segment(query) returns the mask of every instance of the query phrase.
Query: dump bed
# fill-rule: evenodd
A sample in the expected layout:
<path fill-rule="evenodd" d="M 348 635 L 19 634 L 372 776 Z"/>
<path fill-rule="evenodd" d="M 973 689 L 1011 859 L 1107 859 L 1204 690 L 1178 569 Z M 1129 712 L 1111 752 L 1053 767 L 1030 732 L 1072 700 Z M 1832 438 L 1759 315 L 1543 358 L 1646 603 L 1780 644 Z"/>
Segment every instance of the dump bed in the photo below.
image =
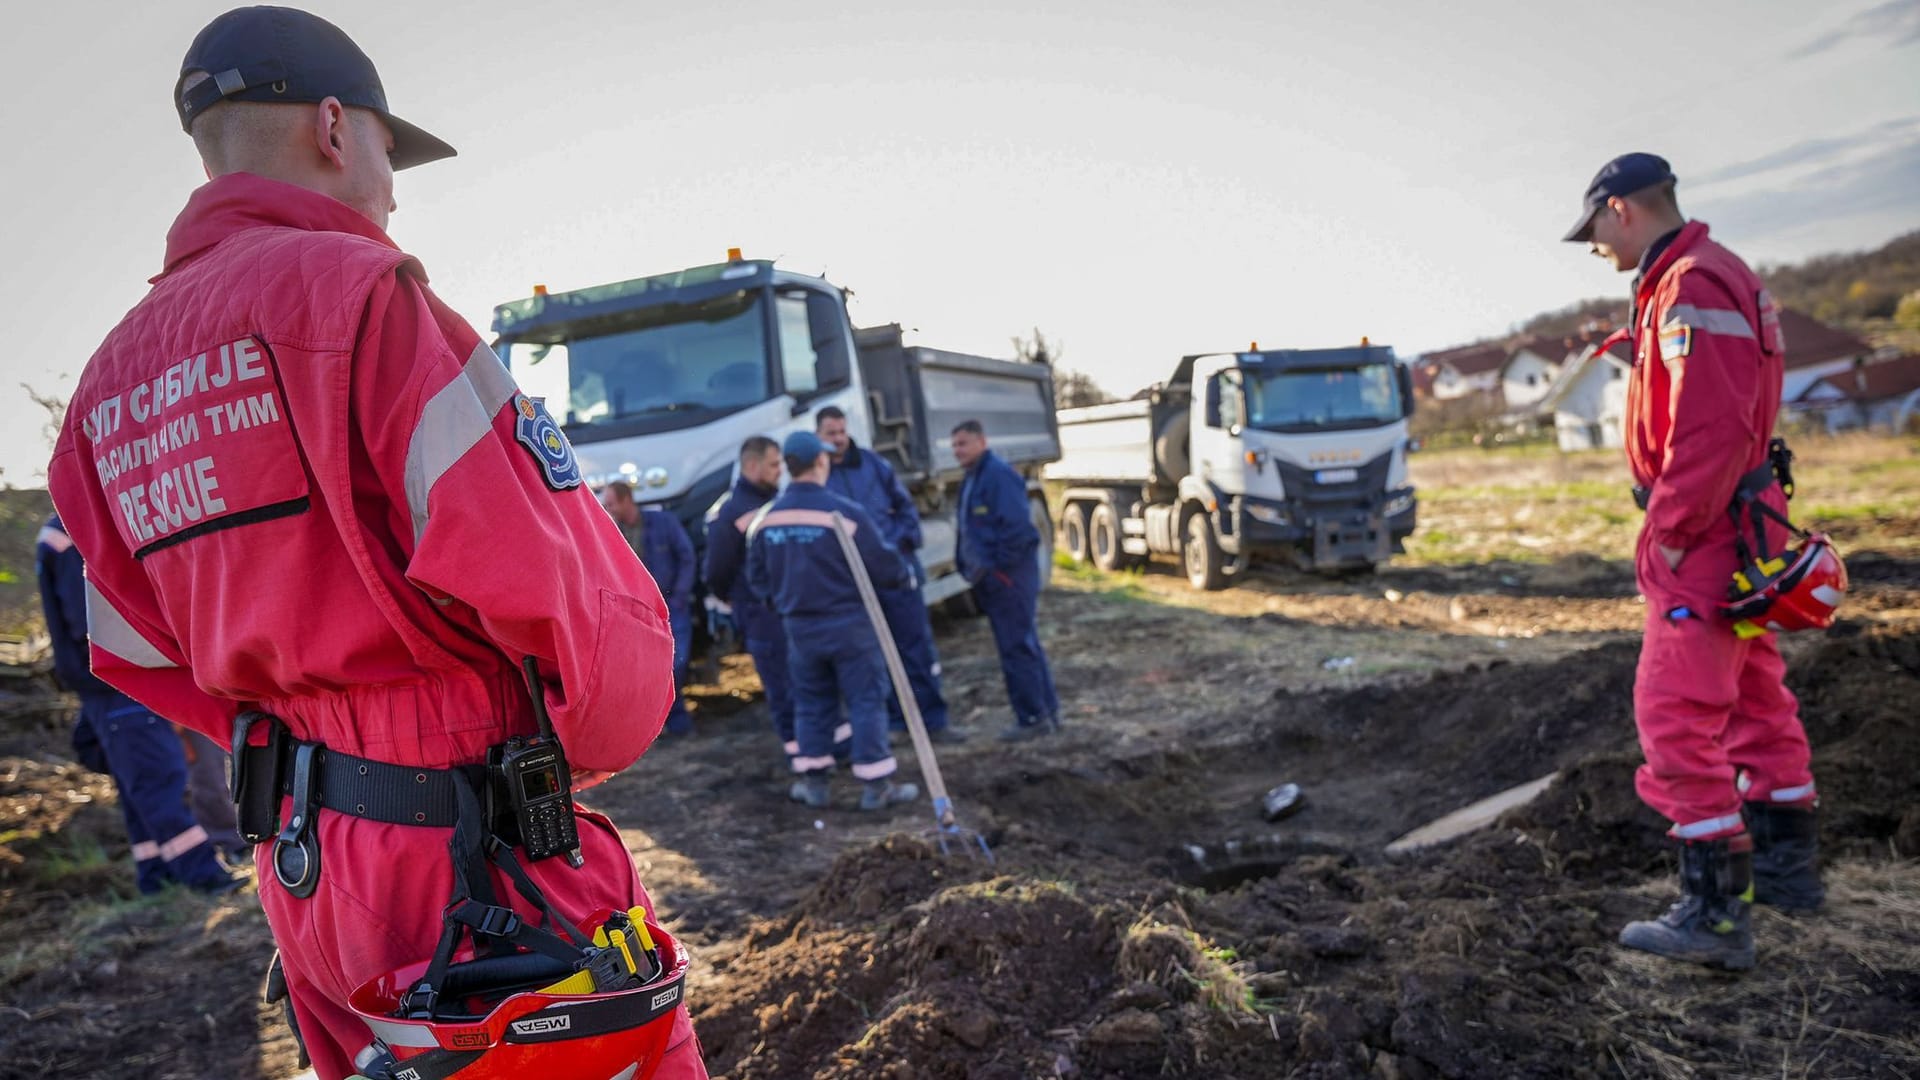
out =
<path fill-rule="evenodd" d="M 1061 447 L 1060 459 L 1046 467 L 1045 478 L 1079 483 L 1113 483 L 1144 485 L 1152 480 L 1153 404 L 1147 399 L 1141 399 L 1062 410 L 1057 417 Z"/>
<path fill-rule="evenodd" d="M 1060 437 L 1053 410 L 1051 370 L 1044 365 L 979 357 L 904 344 L 901 326 L 890 324 L 856 330 L 856 346 L 874 420 L 874 448 L 888 456 L 910 487 L 950 482 L 962 472 L 951 451 L 948 439 L 953 426 L 972 418 L 982 423 L 994 454 L 1014 465 L 1046 463 L 1060 456 Z"/>

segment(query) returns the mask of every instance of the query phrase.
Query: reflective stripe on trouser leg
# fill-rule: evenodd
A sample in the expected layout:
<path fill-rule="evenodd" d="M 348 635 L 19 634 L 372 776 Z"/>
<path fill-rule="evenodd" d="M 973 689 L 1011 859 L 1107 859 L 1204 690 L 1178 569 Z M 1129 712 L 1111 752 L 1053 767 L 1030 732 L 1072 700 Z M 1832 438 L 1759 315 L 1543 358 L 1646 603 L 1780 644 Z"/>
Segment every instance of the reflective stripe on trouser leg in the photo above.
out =
<path fill-rule="evenodd" d="M 1683 823 L 1676 822 L 1668 834 L 1678 839 L 1692 841 L 1715 839 L 1745 832 L 1744 821 L 1739 813 Z"/>
<path fill-rule="evenodd" d="M 183 885 L 205 887 L 227 883 L 228 875 L 218 862 L 204 829 L 195 821 L 186 805 L 186 764 L 182 744 L 171 725 L 131 699 L 117 695 L 99 726 L 102 743 L 128 815 L 130 834 L 134 831 L 133 819 L 137 818 L 139 835 L 131 837 L 136 841 L 150 841 L 159 847 L 166 877 Z"/>
<path fill-rule="evenodd" d="M 1723 743 L 1730 761 L 1742 771 L 1746 784 L 1744 798 L 1783 803 L 1811 802 L 1815 796 L 1808 741 L 1799 716 L 1797 699 L 1784 687 L 1785 666 L 1774 635 L 1769 635 L 1750 641 L 1738 679 L 1738 699 L 1732 711 Z"/>
<path fill-rule="evenodd" d="M 865 634 L 850 632 L 841 639 L 835 657 L 836 678 L 847 707 L 852 747 L 852 773 L 861 780 L 876 780 L 892 775 L 898 767 L 891 753 L 885 705 L 885 694 L 889 678 L 880 644 L 869 630 Z"/>
<path fill-rule="evenodd" d="M 797 773 L 833 767 L 834 728 L 839 723 L 840 695 L 835 681 L 830 639 L 824 635 L 812 634 L 803 639 L 800 634 L 788 633 L 788 668 L 793 690 L 795 735 L 800 751 L 791 764 Z"/>

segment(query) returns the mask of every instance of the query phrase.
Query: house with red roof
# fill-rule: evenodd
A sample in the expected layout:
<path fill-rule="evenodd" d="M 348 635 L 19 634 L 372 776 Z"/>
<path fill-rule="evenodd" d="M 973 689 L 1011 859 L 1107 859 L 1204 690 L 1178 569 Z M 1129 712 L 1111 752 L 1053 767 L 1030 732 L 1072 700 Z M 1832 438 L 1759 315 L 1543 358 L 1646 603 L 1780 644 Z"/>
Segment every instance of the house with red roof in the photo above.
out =
<path fill-rule="evenodd" d="M 1633 362 L 1630 344 L 1620 340 L 1603 352 L 1597 340 L 1584 345 L 1555 380 L 1538 407 L 1552 414 L 1557 443 L 1562 451 L 1621 447 L 1623 439 L 1627 379 Z"/>
<path fill-rule="evenodd" d="M 1506 349 L 1498 343 L 1480 343 L 1426 354 L 1421 360 L 1421 366 L 1431 369 L 1431 394 L 1438 401 L 1459 399 L 1477 393 L 1497 392 L 1500 385 L 1501 371 L 1509 358 Z"/>
<path fill-rule="evenodd" d="M 1869 428 L 1904 433 L 1920 427 L 1920 354 L 1907 354 L 1877 361 L 1861 360 L 1846 371 L 1821 377 L 1787 405 L 1790 411 L 1833 432 L 1856 428 Z"/>
<path fill-rule="evenodd" d="M 1783 402 L 1794 402 L 1825 377 L 1852 370 L 1856 362 L 1871 355 L 1874 347 L 1854 334 L 1826 324 L 1793 309 L 1780 309 L 1779 322 L 1785 346 L 1782 398 Z"/>

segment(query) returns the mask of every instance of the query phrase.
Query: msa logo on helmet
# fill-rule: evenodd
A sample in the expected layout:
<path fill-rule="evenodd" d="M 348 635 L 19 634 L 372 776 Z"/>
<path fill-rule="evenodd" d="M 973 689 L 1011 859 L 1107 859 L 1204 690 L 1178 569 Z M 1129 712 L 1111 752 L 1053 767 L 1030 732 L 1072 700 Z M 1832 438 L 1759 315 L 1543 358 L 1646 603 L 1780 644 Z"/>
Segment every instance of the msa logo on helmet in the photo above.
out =
<path fill-rule="evenodd" d="M 524 1035 L 552 1034 L 566 1031 L 570 1029 L 572 1017 L 565 1015 L 540 1017 L 515 1022 L 510 1025 L 515 1034 Z"/>
<path fill-rule="evenodd" d="M 662 1009 L 676 1000 L 680 992 L 680 987 L 676 985 L 656 994 L 651 1001 L 651 1009 L 656 1010 Z"/>

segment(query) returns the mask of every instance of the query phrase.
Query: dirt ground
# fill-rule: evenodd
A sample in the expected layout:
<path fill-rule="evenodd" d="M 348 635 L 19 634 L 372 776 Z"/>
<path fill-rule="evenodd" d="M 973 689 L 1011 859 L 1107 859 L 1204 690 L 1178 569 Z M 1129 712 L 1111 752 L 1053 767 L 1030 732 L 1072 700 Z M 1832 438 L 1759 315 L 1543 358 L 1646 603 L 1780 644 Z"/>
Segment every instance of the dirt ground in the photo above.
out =
<path fill-rule="evenodd" d="M 992 642 L 981 620 L 938 622 L 948 698 L 975 740 L 940 755 L 962 822 L 985 836 L 994 861 L 932 846 L 926 803 L 865 816 L 844 777 L 833 809 L 813 813 L 786 801 L 784 769 L 745 657 L 728 658 L 716 683 L 694 687 L 697 734 L 663 744 L 585 801 L 615 817 L 668 924 L 696 951 L 689 998 L 713 1073 L 730 1077 L 1101 1077 L 1920 1076 L 1920 604 L 1920 558 L 1899 515 L 1864 517 L 1848 553 L 1857 588 L 1841 626 L 1785 642 L 1822 782 L 1829 907 L 1812 918 L 1759 910 L 1760 967 L 1741 978 L 1675 968 L 1613 947 L 1617 927 L 1665 906 L 1673 860 L 1634 794 L 1631 689 L 1642 606 L 1618 545 L 1557 542 L 1484 564 L 1418 554 L 1371 577 L 1334 581 L 1266 569 L 1220 594 L 1194 594 L 1168 567 L 1117 577 L 1062 571 L 1043 601 L 1043 631 L 1067 715 L 1060 736 L 1009 750 L 989 738 L 1008 718 Z M 292 1043 L 254 995 L 269 944 L 252 898 L 135 900 L 109 783 L 68 761 L 61 718 L 23 704 L 0 723 L 0 1076 L 289 1077 Z M 1535 803 L 1450 846 L 1390 860 L 1384 843 L 1438 814 L 1557 769 L 1562 779 Z M 1422 522 L 1455 535 L 1527 528 L 1489 508 L 1520 497 L 1459 489 Z M 1260 794 L 1287 780 L 1305 788 L 1306 809 L 1276 824 L 1261 819 Z"/>

